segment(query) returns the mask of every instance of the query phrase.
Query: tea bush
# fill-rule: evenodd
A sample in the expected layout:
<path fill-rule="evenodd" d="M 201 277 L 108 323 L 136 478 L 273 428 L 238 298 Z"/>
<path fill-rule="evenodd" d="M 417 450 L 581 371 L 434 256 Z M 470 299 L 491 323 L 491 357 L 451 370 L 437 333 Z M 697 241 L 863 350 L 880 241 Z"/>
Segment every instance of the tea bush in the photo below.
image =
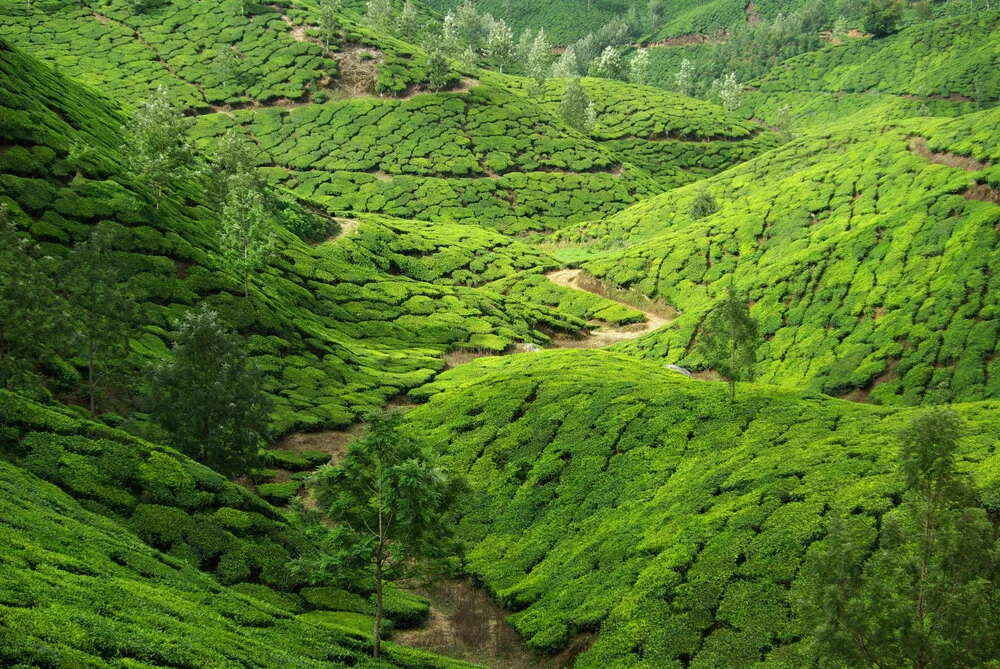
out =
<path fill-rule="evenodd" d="M 807 552 L 818 546 L 832 517 L 854 514 L 872 525 L 899 502 L 903 484 L 896 477 L 895 433 L 908 422 L 914 410 L 869 406 L 757 384 L 740 390 L 741 401 L 729 403 L 725 384 L 690 380 L 655 361 L 642 361 L 609 352 L 570 350 L 479 360 L 450 371 L 410 395 L 426 403 L 406 415 L 411 429 L 430 441 L 454 470 L 467 473 L 478 499 L 460 520 L 460 533 L 470 544 L 466 568 L 514 612 L 508 619 L 534 649 L 557 652 L 580 633 L 599 633 L 593 646 L 576 659 L 576 667 L 715 666 L 812 666 L 810 627 L 797 617 L 796 598 L 803 597 L 799 569 Z M 984 493 L 997 488 L 1000 459 L 992 445 L 998 425 L 997 401 L 957 406 L 967 425 L 959 466 Z"/>

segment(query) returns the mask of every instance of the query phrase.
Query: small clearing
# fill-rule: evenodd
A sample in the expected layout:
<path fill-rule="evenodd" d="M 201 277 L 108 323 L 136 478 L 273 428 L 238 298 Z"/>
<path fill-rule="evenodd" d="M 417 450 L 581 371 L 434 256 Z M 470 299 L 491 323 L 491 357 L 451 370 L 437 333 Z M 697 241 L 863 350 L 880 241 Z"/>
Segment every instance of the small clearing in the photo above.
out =
<path fill-rule="evenodd" d="M 343 218 L 336 217 L 333 219 L 339 226 L 339 231 L 335 234 L 326 239 L 324 243 L 330 243 L 335 242 L 356 232 L 360 225 L 359 221 L 355 219 Z"/>
<path fill-rule="evenodd" d="M 593 293 L 627 307 L 641 312 L 646 318 L 643 322 L 620 326 L 603 325 L 579 338 L 565 337 L 557 334 L 552 343 L 561 348 L 600 348 L 622 341 L 638 338 L 674 321 L 678 315 L 678 311 L 669 305 L 651 301 L 644 308 L 616 298 L 607 285 L 578 269 L 564 269 L 545 274 L 547 278 L 557 285 Z"/>
<path fill-rule="evenodd" d="M 394 632 L 391 639 L 394 643 L 419 648 L 450 657 L 487 666 L 493 669 L 558 669 L 571 666 L 576 654 L 571 654 L 569 649 L 556 656 L 537 656 L 527 647 L 516 632 L 505 622 L 508 612 L 498 607 L 486 593 L 472 584 L 468 579 L 451 579 L 435 582 L 416 591 L 431 600 L 430 616 L 421 628 Z"/>

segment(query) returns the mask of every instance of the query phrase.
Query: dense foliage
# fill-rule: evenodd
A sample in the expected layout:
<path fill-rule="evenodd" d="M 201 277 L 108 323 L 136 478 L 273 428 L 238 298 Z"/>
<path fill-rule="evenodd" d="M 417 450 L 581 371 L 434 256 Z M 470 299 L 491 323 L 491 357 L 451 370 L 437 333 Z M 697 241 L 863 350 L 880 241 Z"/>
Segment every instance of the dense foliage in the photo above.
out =
<path fill-rule="evenodd" d="M 455 471 L 466 472 L 481 498 L 460 523 L 460 533 L 473 544 L 467 568 L 515 612 L 509 620 L 535 649 L 560 650 L 576 635 L 601 629 L 594 646 L 576 659 L 576 667 L 683 667 L 810 666 L 814 660 L 809 621 L 798 614 L 798 603 L 811 584 L 800 568 L 810 554 L 828 548 L 827 529 L 836 517 L 870 529 L 901 503 L 907 483 L 895 475 L 898 465 L 895 437 L 916 411 L 874 407 L 758 385 L 746 388 L 732 404 L 723 385 L 691 380 L 658 364 L 604 352 L 564 351 L 478 361 L 451 371 L 411 395 L 430 401 L 407 415 L 413 430 L 436 443 Z M 996 402 L 962 405 L 958 410 L 968 425 L 956 456 L 956 470 L 967 473 L 988 510 L 996 511 L 1000 461 L 994 447 L 998 415 Z"/>

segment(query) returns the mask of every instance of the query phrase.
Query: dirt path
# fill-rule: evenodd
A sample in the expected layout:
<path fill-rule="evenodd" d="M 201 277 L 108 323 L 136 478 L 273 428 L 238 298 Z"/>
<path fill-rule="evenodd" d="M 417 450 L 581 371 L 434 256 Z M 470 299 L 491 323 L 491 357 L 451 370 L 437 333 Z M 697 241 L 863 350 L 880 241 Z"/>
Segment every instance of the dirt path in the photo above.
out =
<path fill-rule="evenodd" d="M 603 325 L 581 338 L 575 338 L 558 336 L 553 339 L 554 344 L 561 348 L 601 348 L 622 341 L 634 339 L 667 325 L 675 320 L 678 314 L 671 306 L 663 305 L 657 312 L 646 310 L 615 298 L 596 288 L 593 282 L 584 280 L 586 276 L 581 269 L 564 269 L 545 274 L 546 278 L 560 286 L 586 291 L 616 302 L 622 306 L 642 312 L 647 320 L 643 322 L 621 326 Z"/>

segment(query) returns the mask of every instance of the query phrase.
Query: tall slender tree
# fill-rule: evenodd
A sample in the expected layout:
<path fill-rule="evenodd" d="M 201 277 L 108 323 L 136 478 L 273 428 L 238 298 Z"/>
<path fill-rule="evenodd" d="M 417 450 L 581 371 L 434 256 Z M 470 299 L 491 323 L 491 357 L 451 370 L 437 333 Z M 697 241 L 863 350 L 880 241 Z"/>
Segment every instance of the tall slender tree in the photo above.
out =
<path fill-rule="evenodd" d="M 321 0 L 318 6 L 318 27 L 326 50 L 329 51 L 331 41 L 335 36 L 340 21 L 339 14 L 341 10 L 341 0 Z"/>
<path fill-rule="evenodd" d="M 168 90 L 161 85 L 155 93 L 139 105 L 129 124 L 123 127 L 124 139 L 122 150 L 125 171 L 136 180 L 145 183 L 150 188 L 156 208 L 159 209 L 164 187 L 170 180 L 181 177 L 187 170 L 193 159 L 193 149 L 185 139 L 188 125 L 181 112 L 172 102 Z"/>
<path fill-rule="evenodd" d="M 740 381 L 753 380 L 756 361 L 756 353 L 759 342 L 757 321 L 751 317 L 747 300 L 732 289 L 728 289 L 725 295 L 714 307 L 706 320 L 698 349 L 708 365 L 728 381 L 731 400 L 735 400 L 736 383 Z"/>
<path fill-rule="evenodd" d="M 240 337 L 226 328 L 216 313 L 203 306 L 188 314 L 178 323 L 172 361 L 163 364 L 153 374 L 149 400 L 151 418 L 168 432 L 170 443 L 180 451 L 228 476 L 237 476 L 257 462 L 259 450 L 267 442 L 267 424 L 272 401 L 263 391 L 261 375 L 245 354 Z"/>
<path fill-rule="evenodd" d="M 52 281 L 35 252 L 35 245 L 28 236 L 19 230 L 6 204 L 0 203 L 0 389 L 22 389 L 30 386 L 38 380 L 36 371 L 39 362 L 47 352 L 58 346 L 62 333 L 63 314 L 53 289 Z"/>
<path fill-rule="evenodd" d="M 134 303 L 128 296 L 110 260 L 111 245 L 109 236 L 99 229 L 94 231 L 89 240 L 76 245 L 62 268 L 62 281 L 63 291 L 71 308 L 76 331 L 86 362 L 88 408 L 92 417 L 96 415 L 96 402 L 99 389 L 107 390 L 109 380 L 123 370 L 127 355 Z"/>
<path fill-rule="evenodd" d="M 225 203 L 223 207 L 219 230 L 219 240 L 225 264 L 243 278 L 244 297 L 248 298 L 251 273 L 265 266 L 273 253 L 275 240 L 274 235 L 274 224 L 265 204 L 264 195 L 252 172 L 244 171 L 236 174 L 229 178 Z"/>
<path fill-rule="evenodd" d="M 954 466 L 963 423 L 951 409 L 935 408 L 915 416 L 900 435 L 899 478 L 904 492 L 901 506 L 885 513 L 877 530 L 872 518 L 861 516 L 837 516 L 823 545 L 814 553 L 804 572 L 811 587 L 809 599 L 803 601 L 803 616 L 814 625 L 816 655 L 832 665 L 886 669 L 928 669 L 932 667 L 979 667 L 1000 653 L 1000 629 L 994 624 L 1000 609 L 996 588 L 1000 581 L 1000 564 L 994 528 Z"/>

